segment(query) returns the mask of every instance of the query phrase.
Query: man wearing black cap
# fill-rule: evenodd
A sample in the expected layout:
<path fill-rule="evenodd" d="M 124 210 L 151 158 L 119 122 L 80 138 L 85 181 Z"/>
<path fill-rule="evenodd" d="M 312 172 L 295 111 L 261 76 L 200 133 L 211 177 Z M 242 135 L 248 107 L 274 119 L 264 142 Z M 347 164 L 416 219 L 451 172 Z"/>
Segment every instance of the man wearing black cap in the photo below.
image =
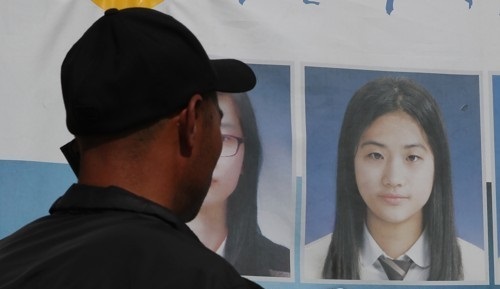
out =
<path fill-rule="evenodd" d="M 188 29 L 171 17 L 151 9 L 132 8 L 121 10 L 110 10 L 90 27 L 68 52 L 61 69 L 62 89 L 69 131 L 75 135 L 79 153 L 78 180 L 50 209 L 50 215 L 37 220 L 0 241 L 0 288 L 262 288 L 243 278 L 223 259 L 204 247 L 184 223 L 196 216 L 210 185 L 212 173 L 221 151 L 220 121 L 222 116 L 217 102 L 216 91 L 239 92 L 250 90 L 255 84 L 255 76 L 248 66 L 236 60 L 210 60 L 199 42 Z"/>

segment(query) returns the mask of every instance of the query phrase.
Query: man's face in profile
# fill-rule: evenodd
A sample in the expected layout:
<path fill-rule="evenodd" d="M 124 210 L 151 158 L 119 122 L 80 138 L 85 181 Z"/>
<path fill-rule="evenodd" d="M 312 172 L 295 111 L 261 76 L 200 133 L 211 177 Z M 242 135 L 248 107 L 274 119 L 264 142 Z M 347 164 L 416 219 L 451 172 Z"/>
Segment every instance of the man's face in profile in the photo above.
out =
<path fill-rule="evenodd" d="M 199 134 L 196 145 L 196 155 L 193 160 L 193 167 L 191 171 L 191 181 L 188 190 L 185 195 L 185 208 L 189 207 L 183 219 L 187 222 L 193 219 L 198 212 L 206 196 L 212 181 L 212 175 L 216 164 L 219 158 L 222 148 L 222 143 L 220 126 L 221 126 L 222 113 L 219 107 L 216 97 L 203 100 L 199 108 L 202 117 L 201 124 L 197 129 Z"/>

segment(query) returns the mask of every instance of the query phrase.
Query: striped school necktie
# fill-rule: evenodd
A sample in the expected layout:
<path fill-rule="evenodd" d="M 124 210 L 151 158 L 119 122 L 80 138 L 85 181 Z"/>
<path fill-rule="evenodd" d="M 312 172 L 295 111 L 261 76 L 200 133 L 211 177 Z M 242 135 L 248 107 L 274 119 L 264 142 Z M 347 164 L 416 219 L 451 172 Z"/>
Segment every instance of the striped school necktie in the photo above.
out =
<path fill-rule="evenodd" d="M 412 263 L 413 263 L 411 259 L 407 260 L 393 260 L 389 258 L 385 258 L 385 257 L 381 255 L 378 259 L 387 275 L 390 281 L 391 280 L 403 280 L 409 269 Z"/>

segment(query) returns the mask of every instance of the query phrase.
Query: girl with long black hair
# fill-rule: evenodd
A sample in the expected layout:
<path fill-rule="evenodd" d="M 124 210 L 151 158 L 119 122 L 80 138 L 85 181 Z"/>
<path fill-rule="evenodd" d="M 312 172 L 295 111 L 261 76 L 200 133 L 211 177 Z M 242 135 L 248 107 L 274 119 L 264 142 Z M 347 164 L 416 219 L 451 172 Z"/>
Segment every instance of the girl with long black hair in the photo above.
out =
<path fill-rule="evenodd" d="M 342 279 L 419 281 L 424 280 L 485 280 L 484 255 L 482 250 L 457 237 L 454 218 L 450 156 L 448 143 L 440 111 L 435 100 L 422 86 L 406 78 L 380 78 L 367 83 L 356 92 L 349 103 L 343 119 L 338 147 L 336 194 L 336 214 L 333 233 L 307 246 L 305 266 L 306 276 L 313 278 Z"/>

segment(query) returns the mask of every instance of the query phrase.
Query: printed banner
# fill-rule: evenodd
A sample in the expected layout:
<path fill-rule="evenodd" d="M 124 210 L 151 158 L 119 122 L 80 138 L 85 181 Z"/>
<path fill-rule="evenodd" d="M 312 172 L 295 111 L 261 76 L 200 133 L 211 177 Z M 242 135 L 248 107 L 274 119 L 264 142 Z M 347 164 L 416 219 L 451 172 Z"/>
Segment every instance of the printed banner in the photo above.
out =
<path fill-rule="evenodd" d="M 196 228 L 215 203 L 228 201 L 231 205 L 225 217 L 228 233 L 223 244 L 209 248 L 226 258 L 244 275 L 267 288 L 422 288 L 470 288 L 500 288 L 500 260 L 498 230 L 500 201 L 496 194 L 500 124 L 500 1 L 446 0 L 385 0 L 299 1 L 257 0 L 191 1 L 167 0 L 163 1 L 139 1 L 142 5 L 170 14 L 183 23 L 197 36 L 212 58 L 238 58 L 250 64 L 257 76 L 257 87 L 245 94 L 219 94 L 219 102 L 228 124 L 220 129 L 226 140 L 232 142 L 234 150 L 221 157 L 214 173 L 218 185 L 211 188 L 200 213 L 189 225 L 202 241 L 209 238 Z M 88 27 L 113 5 L 131 5 L 126 1 L 64 1 L 60 0 L 32 1 L 4 0 L 0 6 L 0 96 L 4 101 L 0 108 L 0 238 L 7 236 L 29 222 L 47 214 L 50 206 L 76 179 L 59 148 L 73 138 L 66 128 L 60 85 L 60 67 L 65 54 Z M 403 280 L 388 280 L 392 265 Z M 398 261 L 410 261 L 407 269 Z"/>

